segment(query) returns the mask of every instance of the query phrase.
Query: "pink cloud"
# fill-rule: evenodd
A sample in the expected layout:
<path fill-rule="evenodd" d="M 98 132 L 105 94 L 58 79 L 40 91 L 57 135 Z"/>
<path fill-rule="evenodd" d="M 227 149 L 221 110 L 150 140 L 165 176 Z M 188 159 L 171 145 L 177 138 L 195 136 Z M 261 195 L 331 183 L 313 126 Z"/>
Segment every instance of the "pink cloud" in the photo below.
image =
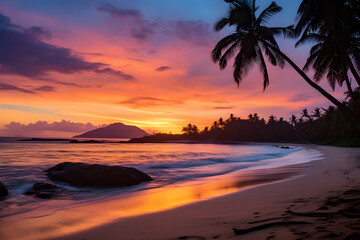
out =
<path fill-rule="evenodd" d="M 104 127 L 108 125 L 99 125 L 97 126 L 90 123 L 79 123 L 63 120 L 59 122 L 54 122 L 50 123 L 46 121 L 38 121 L 34 123 L 24 124 L 17 122 L 13 122 L 6 124 L 4 129 L 0 129 L 1 136 L 14 136 L 35 137 L 52 137 L 65 136 L 69 137 L 74 135 L 74 133 L 81 133 L 95 129 L 100 127 Z"/>

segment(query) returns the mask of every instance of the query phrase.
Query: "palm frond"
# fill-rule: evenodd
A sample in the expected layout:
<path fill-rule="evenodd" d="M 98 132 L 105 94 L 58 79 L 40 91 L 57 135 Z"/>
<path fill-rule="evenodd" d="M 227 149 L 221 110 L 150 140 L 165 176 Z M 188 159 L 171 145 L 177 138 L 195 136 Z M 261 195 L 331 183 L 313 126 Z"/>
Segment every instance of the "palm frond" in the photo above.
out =
<path fill-rule="evenodd" d="M 238 40 L 238 39 L 243 37 L 241 33 L 235 33 L 225 37 L 218 42 L 212 51 L 211 56 L 212 56 L 212 60 L 216 63 L 220 60 L 222 53 L 222 51 L 228 47 L 231 44 Z"/>
<path fill-rule="evenodd" d="M 269 19 L 275 14 L 281 11 L 282 9 L 283 8 L 279 6 L 274 2 L 272 2 L 267 8 L 263 10 L 259 16 L 256 21 L 256 24 L 260 25 L 262 23 L 266 23 L 268 19 Z"/>
<path fill-rule="evenodd" d="M 229 19 L 227 18 L 223 18 L 219 20 L 215 25 L 215 30 L 218 31 L 222 30 L 228 23 L 229 25 Z"/>
<path fill-rule="evenodd" d="M 266 64 L 261 50 L 260 46 L 257 45 L 255 48 L 257 53 L 257 60 L 259 67 L 260 70 L 263 76 L 263 92 L 268 87 L 269 83 L 269 76 L 267 70 Z"/>
<path fill-rule="evenodd" d="M 238 47 L 239 49 L 239 44 L 242 40 L 243 39 L 238 39 L 240 40 L 235 41 L 225 52 L 220 59 L 219 62 L 220 69 L 225 69 L 227 65 L 227 61 L 232 57 L 234 56 L 234 52 L 235 52 Z"/>

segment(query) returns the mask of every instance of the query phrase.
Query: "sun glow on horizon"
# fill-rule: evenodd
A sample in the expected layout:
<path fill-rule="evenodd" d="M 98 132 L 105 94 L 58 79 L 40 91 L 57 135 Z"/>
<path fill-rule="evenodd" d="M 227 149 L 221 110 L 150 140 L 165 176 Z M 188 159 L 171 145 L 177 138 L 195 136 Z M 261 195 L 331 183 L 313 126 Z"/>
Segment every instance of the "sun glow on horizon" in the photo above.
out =
<path fill-rule="evenodd" d="M 253 68 L 242 81 L 238 89 L 233 81 L 231 63 L 223 72 L 211 61 L 210 54 L 217 41 L 227 33 L 218 33 L 213 30 L 214 23 L 227 12 L 228 5 L 221 1 L 200 1 L 195 4 L 187 1 L 181 3 L 164 4 L 160 1 L 153 2 L 151 6 L 164 10 L 164 16 L 154 16 L 153 12 L 148 12 L 149 3 L 141 0 L 130 3 L 110 1 L 107 5 L 96 2 L 87 3 L 87 8 L 81 8 L 81 4 L 70 3 L 64 6 L 62 1 L 54 1 L 50 4 L 42 0 L 36 3 L 26 4 L 24 0 L 14 1 L 5 0 L 0 13 L 4 20 L 4 28 L 8 34 L 17 33 L 20 51 L 13 52 L 14 63 L 7 62 L 7 70 L 1 72 L 0 89 L 0 135 L 11 134 L 6 127 L 10 122 L 18 122 L 28 124 L 40 121 L 56 122 L 64 119 L 72 122 L 89 123 L 97 125 L 119 122 L 140 127 L 148 131 L 180 133 L 183 126 L 192 123 L 202 129 L 221 117 L 226 119 L 231 113 L 244 119 L 251 113 L 257 113 L 266 119 L 272 114 L 288 119 L 292 115 L 300 112 L 301 108 L 327 107 L 328 102 L 312 89 L 289 67 L 282 69 L 273 67 L 268 64 L 270 79 L 270 87 L 263 93 L 261 77 L 257 68 Z M 279 39 L 280 44 L 294 57 L 299 66 L 303 64 L 308 48 L 293 48 L 295 41 Z M 276 21 L 281 24 L 283 20 L 295 17 L 297 3 L 291 4 L 279 1 L 284 8 L 284 12 Z M 191 10 L 184 12 L 179 8 L 170 7 L 180 4 L 183 8 L 191 4 Z M 339 99 L 344 98 L 343 89 L 339 89 L 334 93 Z M 66 14 L 58 10 L 59 5 L 69 10 Z M 321 86 L 328 90 L 330 86 L 323 80 Z M 35 57 L 31 55 L 32 49 L 36 49 Z"/>

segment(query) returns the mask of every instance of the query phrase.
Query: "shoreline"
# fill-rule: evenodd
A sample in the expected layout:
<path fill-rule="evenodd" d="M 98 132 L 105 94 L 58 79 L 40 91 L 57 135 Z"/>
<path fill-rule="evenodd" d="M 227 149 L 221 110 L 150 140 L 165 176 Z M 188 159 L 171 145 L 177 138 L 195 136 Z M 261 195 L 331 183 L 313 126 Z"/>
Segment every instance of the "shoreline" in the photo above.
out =
<path fill-rule="evenodd" d="M 190 205 L 197 202 L 219 197 L 249 188 L 252 188 L 262 184 L 266 184 L 280 181 L 300 175 L 304 169 L 304 164 L 302 159 L 306 159 L 306 156 L 314 160 L 322 157 L 318 152 L 314 152 L 298 149 L 301 151 L 296 151 L 287 156 L 288 160 L 275 162 L 270 158 L 270 163 L 224 174 L 210 176 L 189 181 L 177 183 L 158 188 L 150 188 L 137 192 L 137 191 L 100 199 L 95 201 L 88 201 L 81 203 L 76 203 L 72 206 L 66 199 L 56 199 L 44 202 L 45 206 L 40 208 L 18 214 L 10 215 L 0 220 L 0 235 L 5 239 L 47 239 L 51 237 L 71 234 L 89 229 L 115 221 L 120 218 L 125 218 L 166 211 L 185 205 Z M 294 158 L 300 160 L 300 162 L 291 160 Z"/>
<path fill-rule="evenodd" d="M 359 159 L 360 151 L 359 147 L 354 149 L 312 145 L 296 145 L 302 147 L 316 149 L 324 153 L 326 158 L 321 160 L 307 163 L 309 167 L 304 175 L 286 180 L 253 187 L 223 196 L 214 198 L 159 212 L 119 219 L 104 225 L 73 234 L 54 238 L 58 240 L 77 239 L 145 239 L 226 239 L 236 237 L 232 228 L 249 226 L 248 222 L 265 219 L 281 217 L 287 209 L 298 211 L 312 211 L 322 206 L 324 201 L 332 194 L 358 187 L 360 180 L 360 163 Z M 290 231 L 288 227 L 276 228 L 258 231 L 243 236 L 243 239 L 265 239 L 273 234 L 279 239 L 292 239 L 297 230 Z M 346 229 L 341 229 L 344 234 L 357 231 Z"/>

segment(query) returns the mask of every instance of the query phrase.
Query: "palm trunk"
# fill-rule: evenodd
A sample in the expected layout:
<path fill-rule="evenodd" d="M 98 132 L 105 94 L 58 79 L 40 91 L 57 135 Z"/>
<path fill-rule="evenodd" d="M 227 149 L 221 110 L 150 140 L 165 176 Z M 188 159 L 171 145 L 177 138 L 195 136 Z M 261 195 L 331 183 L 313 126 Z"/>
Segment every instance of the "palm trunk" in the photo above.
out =
<path fill-rule="evenodd" d="M 345 81 L 349 92 L 349 94 L 355 105 L 355 106 L 360 113 L 360 105 L 358 101 L 355 96 L 351 86 L 351 84 L 349 80 L 348 76 L 345 71 L 344 74 Z"/>
<path fill-rule="evenodd" d="M 330 94 L 327 92 L 322 88 L 311 80 L 296 64 L 279 49 L 273 46 L 265 41 L 261 39 L 257 39 L 271 49 L 279 54 L 302 76 L 307 83 L 319 92 L 331 102 L 336 106 L 338 107 L 341 112 L 351 120 L 353 121 L 360 122 L 360 117 L 348 109 L 345 105 L 340 102 Z"/>
<path fill-rule="evenodd" d="M 349 56 L 348 55 L 343 53 L 343 51 L 341 51 L 344 58 L 345 58 L 346 62 L 350 69 L 352 74 L 353 75 L 355 79 L 358 84 L 359 87 L 360 85 L 360 77 L 355 68 Z"/>

